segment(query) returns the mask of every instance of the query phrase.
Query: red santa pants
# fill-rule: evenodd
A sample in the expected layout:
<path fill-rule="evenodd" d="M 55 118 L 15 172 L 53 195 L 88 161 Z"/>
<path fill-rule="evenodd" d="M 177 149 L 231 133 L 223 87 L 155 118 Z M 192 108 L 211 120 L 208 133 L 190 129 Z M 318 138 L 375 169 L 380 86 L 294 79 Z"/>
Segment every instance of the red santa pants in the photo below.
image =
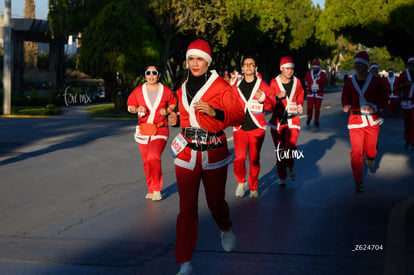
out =
<path fill-rule="evenodd" d="M 412 109 L 403 109 L 404 129 L 404 134 L 403 138 L 410 144 L 414 144 L 414 108 Z"/>
<path fill-rule="evenodd" d="M 389 98 L 386 108 L 387 114 L 389 116 L 395 115 L 399 107 L 399 102 L 398 98 Z"/>
<path fill-rule="evenodd" d="M 367 158 L 374 158 L 377 154 L 377 145 L 379 130 L 379 124 L 374 126 L 367 126 L 367 127 L 351 129 L 349 130 L 351 146 L 351 150 L 350 154 L 351 158 L 351 166 L 355 182 L 362 182 L 362 174 L 364 158 L 364 153 Z"/>
<path fill-rule="evenodd" d="M 175 255 L 177 263 L 182 263 L 191 260 L 194 249 L 195 251 L 198 233 L 198 203 L 200 180 L 204 181 L 203 182 L 207 204 L 217 225 L 221 231 L 227 231 L 232 227 L 232 223 L 230 219 L 229 208 L 225 198 L 225 189 L 228 167 L 227 165 L 222 167 L 210 170 L 204 170 L 201 165 L 201 152 L 197 152 L 197 164 L 193 170 L 175 166 L 177 183 L 179 196 L 179 213 L 177 217 L 176 228 L 176 236 Z"/>
<path fill-rule="evenodd" d="M 141 154 L 148 189 L 148 193 L 152 194 L 155 191 L 161 191 L 163 181 L 161 165 L 161 155 L 166 145 L 166 139 L 150 139 L 148 144 L 142 144 L 138 143 Z"/>
<path fill-rule="evenodd" d="M 284 125 L 277 131 L 271 128 L 271 133 L 276 152 L 276 158 L 277 172 L 280 179 L 287 179 L 287 173 L 286 168 L 294 168 L 294 160 L 292 156 L 292 151 L 297 149 L 296 145 L 299 134 L 299 128 L 289 128 L 288 125 Z"/>
<path fill-rule="evenodd" d="M 307 115 L 308 119 L 312 119 L 313 111 L 314 109 L 315 111 L 315 115 L 314 122 L 319 124 L 320 110 L 322 102 L 322 98 L 311 97 L 307 97 Z"/>
<path fill-rule="evenodd" d="M 249 175 L 249 179 L 248 181 L 250 190 L 255 191 L 258 189 L 258 180 L 260 169 L 260 153 L 262 145 L 264 140 L 265 134 L 265 130 L 259 128 L 254 130 L 246 131 L 239 129 L 238 131 L 234 131 L 233 133 L 235 152 L 235 159 L 233 160 L 233 164 L 234 172 L 237 182 L 242 183 L 246 181 L 246 177 L 247 171 L 246 167 L 247 151 L 248 149 L 249 155 L 249 162 L 250 166 Z"/>

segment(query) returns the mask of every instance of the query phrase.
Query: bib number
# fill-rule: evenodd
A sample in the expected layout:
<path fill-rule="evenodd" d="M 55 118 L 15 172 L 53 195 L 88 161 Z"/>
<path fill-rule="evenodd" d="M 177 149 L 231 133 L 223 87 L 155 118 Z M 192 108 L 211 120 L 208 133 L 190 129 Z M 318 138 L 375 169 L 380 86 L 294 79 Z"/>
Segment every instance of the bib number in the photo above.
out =
<path fill-rule="evenodd" d="M 252 101 L 254 102 L 250 102 L 249 107 L 252 113 L 257 114 L 261 114 L 263 111 L 263 104 L 262 104 L 257 101 Z"/>
<path fill-rule="evenodd" d="M 311 84 L 311 89 L 313 93 L 317 93 L 319 89 L 319 85 L 317 84 L 313 84 L 312 86 Z"/>
<path fill-rule="evenodd" d="M 295 102 L 289 102 L 287 106 L 287 112 L 289 116 L 293 115 L 297 115 L 297 103 Z"/>
<path fill-rule="evenodd" d="M 401 105 L 402 109 L 410 109 L 411 105 L 409 101 L 401 101 Z"/>
<path fill-rule="evenodd" d="M 182 134 L 181 133 L 177 135 L 172 142 L 170 149 L 171 156 L 174 158 L 176 158 L 185 148 L 188 143 L 188 141 L 184 138 Z"/>

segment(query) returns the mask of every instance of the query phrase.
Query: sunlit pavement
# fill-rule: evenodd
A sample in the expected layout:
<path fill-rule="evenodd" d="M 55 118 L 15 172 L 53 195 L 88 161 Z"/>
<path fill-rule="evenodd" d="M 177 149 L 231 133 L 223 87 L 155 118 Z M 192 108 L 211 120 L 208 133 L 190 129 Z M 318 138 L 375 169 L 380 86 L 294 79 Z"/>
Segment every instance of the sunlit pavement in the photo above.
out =
<path fill-rule="evenodd" d="M 175 221 L 178 210 L 178 197 L 173 164 L 167 147 L 162 157 L 164 177 L 163 200 L 159 202 L 145 201 L 146 187 L 142 165 L 137 146 L 133 141 L 134 121 L 90 120 L 81 115 L 71 117 L 69 112 L 65 117 L 49 119 L 22 119 L 0 118 L 0 155 L 0 274 L 175 274 L 179 268 L 174 259 Z M 297 147 L 303 154 L 303 158 L 296 160 L 297 180 L 282 189 L 277 184 L 274 147 L 268 129 L 262 151 L 258 199 L 250 199 L 247 192 L 242 200 L 235 197 L 236 184 L 231 164 L 228 173 L 227 197 L 237 239 L 236 251 L 225 253 L 221 247 L 219 233 L 206 206 L 203 189 L 200 190 L 199 235 L 193 262 L 195 274 L 414 274 L 414 216 L 413 155 L 405 151 L 402 139 L 402 119 L 400 114 L 395 118 L 386 118 L 381 128 L 376 168 L 372 169 L 364 168 L 365 192 L 361 194 L 354 193 L 349 153 L 350 149 L 348 131 L 346 127 L 347 115 L 341 111 L 339 89 L 325 94 L 319 129 L 304 126 L 306 118 L 302 117 L 302 127 Z M 231 129 L 226 129 L 229 145 L 233 147 Z M 178 132 L 178 128 L 171 128 L 171 137 Z"/>

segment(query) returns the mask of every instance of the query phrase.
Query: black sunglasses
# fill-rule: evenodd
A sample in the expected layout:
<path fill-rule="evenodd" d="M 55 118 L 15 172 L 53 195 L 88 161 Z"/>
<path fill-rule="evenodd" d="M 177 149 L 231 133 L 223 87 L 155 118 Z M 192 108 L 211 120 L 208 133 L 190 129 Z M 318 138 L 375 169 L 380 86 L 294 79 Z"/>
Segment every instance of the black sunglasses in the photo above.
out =
<path fill-rule="evenodd" d="M 158 72 L 156 71 L 146 71 L 145 74 L 147 76 L 153 75 L 156 76 L 158 75 Z"/>

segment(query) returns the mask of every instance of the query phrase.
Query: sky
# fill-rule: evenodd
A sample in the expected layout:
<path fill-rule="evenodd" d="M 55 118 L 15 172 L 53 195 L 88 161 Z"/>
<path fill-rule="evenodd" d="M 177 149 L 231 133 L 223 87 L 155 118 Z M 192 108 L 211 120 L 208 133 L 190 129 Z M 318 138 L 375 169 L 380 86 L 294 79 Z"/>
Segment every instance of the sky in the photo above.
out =
<path fill-rule="evenodd" d="M 48 1 L 50 0 L 35 0 L 35 4 L 36 18 L 39 19 L 45 19 L 47 18 L 48 10 Z M 11 10 L 12 14 L 12 18 L 23 18 L 25 0 L 11 0 L 12 4 Z M 0 0 L 0 14 L 3 15 L 4 13 L 4 6 L 5 0 Z M 324 0 L 312 0 L 315 6 L 318 4 L 323 8 L 324 4 Z"/>
<path fill-rule="evenodd" d="M 48 1 L 50 0 L 35 0 L 35 6 L 36 18 L 39 19 L 45 19 L 47 18 L 48 10 Z M 11 0 L 12 7 L 11 8 L 12 18 L 23 18 L 24 12 L 24 8 L 25 0 Z M 5 0 L 0 0 L 0 14 L 4 16 L 4 8 Z"/>

